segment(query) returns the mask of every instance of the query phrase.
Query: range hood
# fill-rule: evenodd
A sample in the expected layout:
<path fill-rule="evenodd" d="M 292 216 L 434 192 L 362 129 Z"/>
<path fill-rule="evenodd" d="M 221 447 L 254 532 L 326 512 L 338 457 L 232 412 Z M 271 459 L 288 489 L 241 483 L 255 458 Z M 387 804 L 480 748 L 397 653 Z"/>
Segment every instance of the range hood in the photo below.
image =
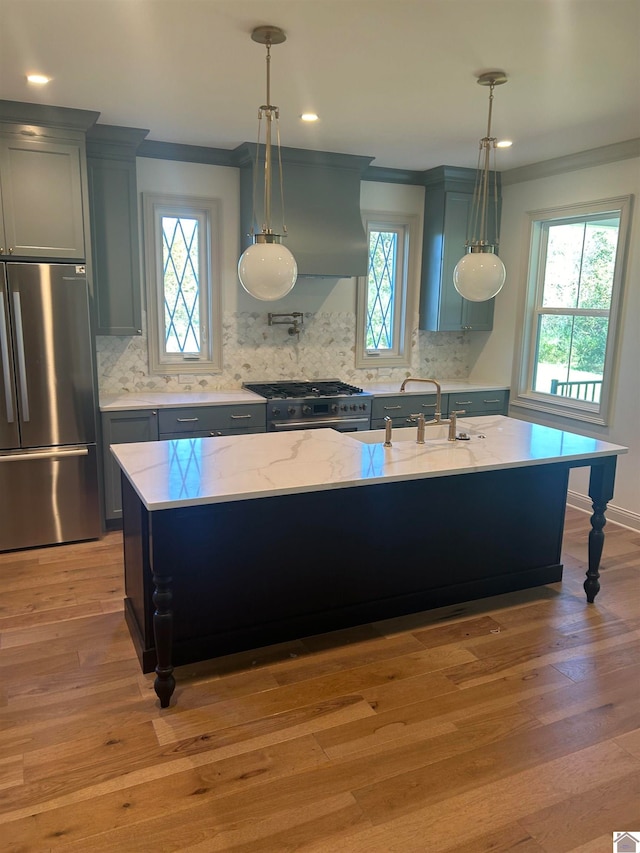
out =
<path fill-rule="evenodd" d="M 366 275 L 368 270 L 368 248 L 360 211 L 360 184 L 363 172 L 375 158 L 299 149 L 281 148 L 283 174 L 285 222 L 288 234 L 282 241 L 296 258 L 299 276 L 335 277 L 340 278 Z M 234 150 L 234 164 L 240 168 L 240 198 L 241 252 L 252 244 L 251 233 L 261 232 L 264 191 L 264 145 L 260 145 L 260 155 L 256 172 L 256 144 L 244 143 Z M 274 232 L 281 233 L 282 218 L 277 152 L 272 151 L 273 178 L 271 208 L 271 224 Z"/>

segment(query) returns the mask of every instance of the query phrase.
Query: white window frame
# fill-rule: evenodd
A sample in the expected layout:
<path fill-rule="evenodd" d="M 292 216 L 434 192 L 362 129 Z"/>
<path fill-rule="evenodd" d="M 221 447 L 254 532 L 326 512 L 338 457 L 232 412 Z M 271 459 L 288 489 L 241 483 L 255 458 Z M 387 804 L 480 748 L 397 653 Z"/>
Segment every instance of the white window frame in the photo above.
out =
<path fill-rule="evenodd" d="M 398 251 L 396 261 L 396 282 L 394 294 L 394 326 L 393 331 L 394 347 L 387 350 L 367 350 L 366 343 L 368 276 L 358 276 L 357 283 L 356 306 L 356 335 L 355 364 L 356 368 L 411 366 L 411 324 L 415 299 L 419 241 L 418 236 L 419 221 L 415 214 L 410 214 L 382 211 L 364 211 L 362 215 L 367 241 L 367 254 L 369 245 L 369 230 L 383 231 L 392 230 L 399 232 Z"/>
<path fill-rule="evenodd" d="M 219 199 L 166 194 L 143 193 L 143 210 L 147 303 L 147 330 L 150 374 L 185 374 L 218 373 L 222 371 L 222 306 L 221 261 L 222 231 L 221 203 Z M 200 337 L 201 351 L 199 355 L 165 352 L 162 220 L 163 216 L 196 218 L 199 222 L 199 295 Z"/>
<path fill-rule="evenodd" d="M 528 212 L 530 241 L 526 289 L 522 319 L 519 353 L 514 365 L 514 389 L 510 403 L 510 407 L 538 411 L 592 424 L 605 425 L 609 423 L 613 397 L 618 345 L 618 336 L 632 203 L 632 195 L 591 202 Z M 585 401 L 532 390 L 537 344 L 538 317 L 541 309 L 546 255 L 545 226 L 556 221 L 572 219 L 578 221 L 591 217 L 602 217 L 619 213 L 620 221 L 611 298 L 600 402 Z"/>

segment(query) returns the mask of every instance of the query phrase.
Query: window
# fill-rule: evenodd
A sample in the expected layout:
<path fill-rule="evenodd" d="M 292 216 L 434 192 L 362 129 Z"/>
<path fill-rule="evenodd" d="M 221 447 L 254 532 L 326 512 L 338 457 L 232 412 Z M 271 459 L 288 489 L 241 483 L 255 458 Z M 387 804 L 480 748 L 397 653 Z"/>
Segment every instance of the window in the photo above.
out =
<path fill-rule="evenodd" d="M 417 216 L 388 213 L 364 213 L 364 220 L 369 250 L 368 276 L 358 278 L 357 294 L 356 367 L 408 366 L 410 362 L 411 326 L 409 313 L 412 306 L 416 265 L 415 261 L 417 222 Z"/>
<path fill-rule="evenodd" d="M 607 423 L 615 358 L 617 316 L 620 310 L 626 236 L 628 231 L 631 202 L 630 196 L 590 204 L 530 213 L 531 236 L 528 283 L 522 342 L 518 393 L 512 404 L 599 424 Z"/>
<path fill-rule="evenodd" d="M 222 370 L 222 345 L 221 290 L 219 265 L 220 225 L 219 202 L 215 200 L 143 194 L 147 289 L 149 366 L 151 373 L 210 373 Z"/>

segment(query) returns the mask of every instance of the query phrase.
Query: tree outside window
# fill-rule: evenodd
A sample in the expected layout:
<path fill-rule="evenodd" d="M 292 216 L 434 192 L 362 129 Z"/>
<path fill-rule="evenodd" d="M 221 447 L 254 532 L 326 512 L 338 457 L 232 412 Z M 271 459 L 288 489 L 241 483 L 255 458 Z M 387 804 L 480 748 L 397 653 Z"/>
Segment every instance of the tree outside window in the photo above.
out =
<path fill-rule="evenodd" d="M 569 417 L 605 424 L 611 391 L 617 317 L 621 300 L 625 246 L 630 210 L 630 198 L 624 198 L 558 210 L 531 213 L 531 252 L 518 393 L 512 404 L 559 413 Z"/>

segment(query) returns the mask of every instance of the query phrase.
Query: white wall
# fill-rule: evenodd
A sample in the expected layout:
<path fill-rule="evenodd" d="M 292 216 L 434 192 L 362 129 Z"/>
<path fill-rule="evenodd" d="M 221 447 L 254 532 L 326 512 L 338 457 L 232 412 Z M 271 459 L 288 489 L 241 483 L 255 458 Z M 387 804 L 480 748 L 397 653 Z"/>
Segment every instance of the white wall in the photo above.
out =
<path fill-rule="evenodd" d="M 272 302 L 259 301 L 242 290 L 236 270 L 240 251 L 239 206 L 239 171 L 234 168 L 139 157 L 136 164 L 139 195 L 147 192 L 219 199 L 222 207 L 222 245 L 213 249 L 221 255 L 223 314 L 221 322 L 223 369 L 209 374 L 152 374 L 149 369 L 146 315 L 143 311 L 142 335 L 130 337 L 103 336 L 96 338 L 100 394 L 114 394 L 130 391 L 203 391 L 236 388 L 248 380 L 295 380 L 338 377 L 357 386 L 379 380 L 400 384 L 408 375 L 436 375 L 444 379 L 465 379 L 468 372 L 468 342 L 462 333 L 434 333 L 418 330 L 417 300 L 419 288 L 421 240 L 417 241 L 409 316 L 411 333 L 410 364 L 400 367 L 356 367 L 356 279 L 299 278 L 293 290 L 282 299 Z M 417 233 L 421 235 L 424 198 L 423 187 L 369 182 L 362 182 L 361 203 L 363 210 L 411 214 L 417 218 Z M 268 324 L 268 312 L 287 313 L 302 312 L 305 320 L 299 336 L 288 336 L 286 327 Z M 143 304 L 145 274 L 142 268 Z"/>
<path fill-rule="evenodd" d="M 629 454 L 619 457 L 615 492 L 607 517 L 640 530 L 640 209 L 640 160 L 636 158 L 559 175 L 505 186 L 503 190 L 501 256 L 507 269 L 507 282 L 497 297 L 493 332 L 472 336 L 470 380 L 491 376 L 494 381 L 512 382 L 513 356 L 523 318 L 523 301 L 527 274 L 529 238 L 527 215 L 529 211 L 632 194 L 636 200 L 632 216 L 619 342 L 617 379 L 615 384 L 611 422 L 607 427 L 597 427 L 558 417 L 527 414 L 526 419 L 578 432 L 629 447 Z M 592 505 L 587 497 L 588 479 L 587 471 L 573 471 L 570 482 L 572 503 L 588 509 Z"/>
<path fill-rule="evenodd" d="M 265 311 L 265 304 L 246 293 L 238 283 L 237 264 L 240 252 L 239 170 L 233 168 L 145 158 L 137 158 L 137 180 L 139 193 L 147 192 L 220 198 L 222 202 L 223 238 L 222 252 L 223 306 L 224 311 Z M 324 311 L 328 312 L 355 311 L 355 279 L 326 279 L 301 277 L 288 296 L 269 307 L 278 312 L 297 310 L 308 312 Z M 419 216 L 419 234 L 422 229 L 424 191 L 422 187 L 369 182 L 362 182 L 361 208 L 415 214 Z"/>

